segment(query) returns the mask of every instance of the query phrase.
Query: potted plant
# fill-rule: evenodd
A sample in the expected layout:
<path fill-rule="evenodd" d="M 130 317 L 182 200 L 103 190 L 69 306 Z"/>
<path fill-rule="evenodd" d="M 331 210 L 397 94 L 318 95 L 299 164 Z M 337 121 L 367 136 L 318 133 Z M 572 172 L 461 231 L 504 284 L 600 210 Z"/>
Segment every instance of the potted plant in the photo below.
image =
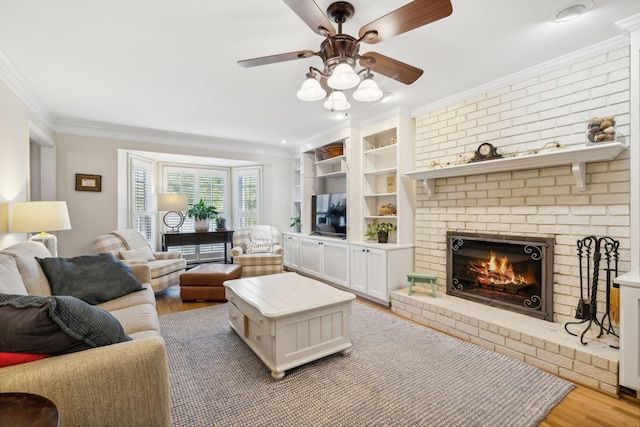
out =
<path fill-rule="evenodd" d="M 196 232 L 208 231 L 209 229 L 210 220 L 218 215 L 218 213 L 213 205 L 207 205 L 205 201 L 201 198 L 197 204 L 193 204 L 186 212 L 187 217 L 195 219 L 194 226 Z"/>
<path fill-rule="evenodd" d="M 369 240 L 376 240 L 377 238 L 378 243 L 387 243 L 388 239 L 388 234 L 392 231 L 397 231 L 397 226 L 388 222 L 383 223 L 373 223 L 367 224 L 367 231 L 364 236 Z"/>
<path fill-rule="evenodd" d="M 226 229 L 226 218 L 225 218 L 221 215 L 217 215 L 215 218 L 217 226 L 216 229 L 218 231 L 225 231 Z"/>
<path fill-rule="evenodd" d="M 291 229 L 292 227 L 296 233 L 300 233 L 301 229 L 301 217 L 299 216 L 295 217 L 293 217 L 291 218 L 292 222 L 290 225 Z"/>

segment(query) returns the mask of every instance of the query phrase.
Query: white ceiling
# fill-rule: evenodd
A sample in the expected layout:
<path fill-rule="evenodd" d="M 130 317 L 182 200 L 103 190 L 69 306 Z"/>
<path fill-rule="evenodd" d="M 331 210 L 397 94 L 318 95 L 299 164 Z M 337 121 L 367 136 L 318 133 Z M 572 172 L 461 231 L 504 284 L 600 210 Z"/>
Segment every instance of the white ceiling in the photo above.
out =
<path fill-rule="evenodd" d="M 109 0 L 0 0 L 0 51 L 52 113 L 54 124 L 99 124 L 145 128 L 282 146 L 281 139 L 287 139 L 291 147 L 338 125 L 320 102 L 302 102 L 295 96 L 309 66 L 322 67 L 318 57 L 251 68 L 237 66 L 239 60 L 307 49 L 317 51 L 323 39 L 304 24 L 281 0 Z M 614 22 L 640 13 L 640 0 L 595 0 L 589 14 L 562 24 L 549 22 L 551 15 L 580 0 L 452 0 L 452 16 L 374 45 L 361 45 L 360 53 L 375 51 L 423 69 L 424 75 L 409 87 L 378 74 L 375 78 L 382 90 L 396 93 L 391 103 L 364 104 L 353 100 L 349 118 L 356 123 L 395 108 L 415 109 L 497 79 L 621 35 Z M 352 0 L 356 14 L 342 29 L 355 37 L 361 26 L 405 4 L 407 0 Z M 315 0 L 323 11 L 332 0 Z"/>

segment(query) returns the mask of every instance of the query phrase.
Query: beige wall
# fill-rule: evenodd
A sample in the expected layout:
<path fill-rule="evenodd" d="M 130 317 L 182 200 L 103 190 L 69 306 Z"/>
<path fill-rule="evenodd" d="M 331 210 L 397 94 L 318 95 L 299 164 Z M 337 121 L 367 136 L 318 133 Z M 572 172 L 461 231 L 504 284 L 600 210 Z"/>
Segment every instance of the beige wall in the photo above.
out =
<path fill-rule="evenodd" d="M 50 182 L 55 170 L 55 149 L 47 146 L 53 143 L 52 132 L 42 119 L 35 115 L 23 101 L 0 79 L 0 150 L 1 154 L 0 159 L 0 249 L 20 241 L 25 241 L 27 237 L 25 233 L 15 234 L 9 233 L 10 214 L 12 202 L 20 202 L 28 200 L 29 164 L 29 138 L 35 139 L 46 148 L 41 151 L 41 158 L 43 165 L 43 176 Z M 55 199 L 55 194 L 52 194 L 52 188 L 47 186 L 41 187 L 42 199 L 47 200 Z"/>
<path fill-rule="evenodd" d="M 73 256 L 92 253 L 92 242 L 95 237 L 115 229 L 128 226 L 123 218 L 117 214 L 126 204 L 126 194 L 122 191 L 118 191 L 118 180 L 126 179 L 118 167 L 118 150 L 144 151 L 250 161 L 263 165 L 263 221 L 284 231 L 288 229 L 291 213 L 291 173 L 292 157 L 282 152 L 272 152 L 264 148 L 241 152 L 229 150 L 224 143 L 211 142 L 205 147 L 188 147 L 177 144 L 172 144 L 134 141 L 130 140 L 62 134 L 56 134 L 58 157 L 58 199 L 67 201 L 73 230 L 58 232 L 60 256 Z M 102 192 L 75 192 L 75 173 L 102 175 Z"/>
<path fill-rule="evenodd" d="M 555 238 L 555 263 L 554 320 L 563 323 L 573 319 L 580 291 L 576 246 L 577 240 L 590 235 L 607 236 L 620 240 L 620 273 L 629 270 L 630 224 L 629 199 L 629 153 L 627 149 L 614 161 L 587 164 L 587 189 L 582 193 L 576 186 L 570 165 L 558 167 L 484 174 L 436 180 L 435 197 L 429 198 L 418 185 L 416 219 L 416 269 L 437 272 L 439 289 L 445 292 L 446 252 L 446 230 L 514 235 L 535 235 Z M 629 48 L 625 47 L 549 71 L 416 117 L 416 169 L 428 169 L 434 161 L 442 165 L 471 155 L 481 142 L 490 141 L 504 154 L 529 152 L 556 140 L 567 146 L 584 146 L 586 123 L 592 116 L 615 115 L 619 141 L 627 142 L 630 128 L 629 75 Z M 602 304 L 604 292 L 598 297 Z"/>

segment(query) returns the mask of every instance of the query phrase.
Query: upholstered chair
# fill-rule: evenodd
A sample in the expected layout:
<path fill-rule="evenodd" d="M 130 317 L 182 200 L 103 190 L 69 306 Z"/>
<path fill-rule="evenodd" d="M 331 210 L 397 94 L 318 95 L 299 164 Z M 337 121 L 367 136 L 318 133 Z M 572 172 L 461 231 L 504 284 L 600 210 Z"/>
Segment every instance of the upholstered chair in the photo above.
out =
<path fill-rule="evenodd" d="M 231 251 L 231 255 L 234 264 L 242 265 L 242 276 L 244 277 L 283 273 L 283 262 L 284 248 L 280 246 L 281 235 L 277 228 L 267 225 L 256 225 L 251 227 L 241 228 L 235 230 L 233 236 L 233 247 Z"/>
<path fill-rule="evenodd" d="M 130 229 L 116 230 L 104 235 L 99 236 L 92 242 L 95 254 L 110 252 L 118 259 L 129 265 L 142 264 L 148 266 L 149 282 L 155 293 L 160 292 L 171 286 L 179 284 L 179 278 L 181 273 L 185 272 L 186 261 L 178 252 L 156 252 L 152 251 L 144 235 L 137 230 Z"/>

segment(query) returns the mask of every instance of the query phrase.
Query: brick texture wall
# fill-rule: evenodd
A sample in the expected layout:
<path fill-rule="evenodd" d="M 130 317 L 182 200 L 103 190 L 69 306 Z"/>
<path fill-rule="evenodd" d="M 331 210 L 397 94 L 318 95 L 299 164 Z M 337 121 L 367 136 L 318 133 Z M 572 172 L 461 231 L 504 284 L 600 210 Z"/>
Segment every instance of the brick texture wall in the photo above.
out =
<path fill-rule="evenodd" d="M 458 231 L 554 237 L 556 242 L 554 265 L 554 321 L 561 323 L 573 320 L 580 292 L 576 241 L 589 235 L 608 236 L 620 240 L 620 273 L 628 270 L 629 248 L 629 169 L 628 152 L 624 151 L 616 160 L 587 164 L 587 189 L 581 192 L 576 186 L 570 165 L 565 166 L 440 179 L 436 180 L 436 192 L 430 199 L 417 184 L 416 219 L 416 266 L 417 270 L 438 273 L 438 291 L 445 292 L 446 258 L 446 230 Z M 552 70 L 477 96 L 416 116 L 416 169 L 427 169 L 435 163 L 445 165 L 471 156 L 481 142 L 491 142 L 504 155 L 542 149 L 547 144 L 556 141 L 567 147 L 584 145 L 586 138 L 586 124 L 591 117 L 615 115 L 618 141 L 625 142 L 629 131 L 629 49 L 625 47 Z M 602 311 L 605 297 L 603 291 L 599 298 Z"/>

